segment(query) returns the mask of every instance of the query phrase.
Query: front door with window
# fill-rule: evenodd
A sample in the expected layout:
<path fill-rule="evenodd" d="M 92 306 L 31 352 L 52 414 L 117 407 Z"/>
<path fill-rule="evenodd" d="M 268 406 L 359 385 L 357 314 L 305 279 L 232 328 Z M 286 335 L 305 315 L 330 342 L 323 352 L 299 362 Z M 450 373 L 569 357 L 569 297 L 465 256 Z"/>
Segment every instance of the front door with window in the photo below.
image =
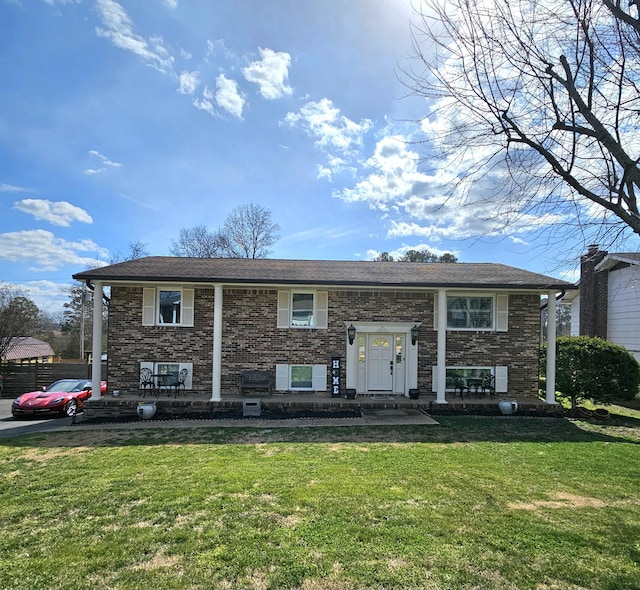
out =
<path fill-rule="evenodd" d="M 377 335 L 368 335 L 367 358 L 367 390 L 373 392 L 392 392 L 394 381 L 394 339 L 393 335 Z"/>

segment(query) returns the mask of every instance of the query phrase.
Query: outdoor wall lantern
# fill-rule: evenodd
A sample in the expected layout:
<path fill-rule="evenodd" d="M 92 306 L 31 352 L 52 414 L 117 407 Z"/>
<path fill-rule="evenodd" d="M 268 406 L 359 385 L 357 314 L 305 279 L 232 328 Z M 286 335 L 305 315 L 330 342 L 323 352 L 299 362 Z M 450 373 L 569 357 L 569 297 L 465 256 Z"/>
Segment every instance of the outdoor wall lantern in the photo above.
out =
<path fill-rule="evenodd" d="M 418 325 L 414 325 L 414 327 L 412 327 L 410 331 L 411 335 L 411 339 L 412 345 L 415 345 L 418 339 L 419 331 Z"/>
<path fill-rule="evenodd" d="M 356 328 L 355 328 L 352 323 L 347 329 L 348 339 L 350 345 L 352 345 L 354 341 L 356 332 Z"/>

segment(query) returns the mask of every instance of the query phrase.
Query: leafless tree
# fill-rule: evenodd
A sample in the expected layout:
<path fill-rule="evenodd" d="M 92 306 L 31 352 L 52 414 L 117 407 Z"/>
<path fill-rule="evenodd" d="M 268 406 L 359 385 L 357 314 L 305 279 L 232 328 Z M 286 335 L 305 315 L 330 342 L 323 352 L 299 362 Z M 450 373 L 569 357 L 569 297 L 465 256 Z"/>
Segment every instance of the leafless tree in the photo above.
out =
<path fill-rule="evenodd" d="M 186 257 L 203 258 L 208 258 L 223 257 L 225 250 L 225 241 L 219 231 L 212 232 L 204 225 L 199 225 L 192 228 L 184 228 L 180 230 L 179 237 L 177 241 L 172 240 L 170 250 L 173 255 Z"/>
<path fill-rule="evenodd" d="M 273 222 L 271 211 L 259 204 L 249 204 L 235 207 L 226 218 L 221 232 L 226 242 L 225 247 L 227 256 L 235 258 L 267 258 L 271 247 L 279 238 L 278 232 L 280 228 L 278 224 Z"/>
<path fill-rule="evenodd" d="M 441 155 L 449 165 L 466 170 L 449 189 L 468 200 L 479 180 L 497 179 L 491 203 L 506 227 L 527 215 L 552 216 L 563 224 L 574 223 L 588 238 L 611 244 L 631 230 L 640 235 L 640 218 L 636 192 L 640 187 L 640 23 L 637 0 L 476 0 L 425 0 L 419 5 L 417 23 L 413 32 L 415 59 L 404 72 L 406 84 L 416 93 L 429 99 L 432 106 L 427 127 Z"/>
<path fill-rule="evenodd" d="M 273 222 L 271 211 L 261 205 L 253 204 L 237 206 L 228 215 L 221 229 L 213 231 L 202 225 L 187 229 L 181 229 L 179 239 L 172 242 L 171 253 L 178 256 L 183 256 L 203 258 L 210 257 L 243 258 L 264 258 L 268 256 L 271 247 L 279 238 L 278 232 L 280 228 L 278 224 Z"/>
<path fill-rule="evenodd" d="M 125 255 L 119 252 L 111 259 L 111 265 L 119 262 L 133 260 L 144 257 L 149 255 L 149 252 L 147 250 L 147 244 L 143 243 L 139 241 L 130 241 L 128 245 L 128 251 Z"/>

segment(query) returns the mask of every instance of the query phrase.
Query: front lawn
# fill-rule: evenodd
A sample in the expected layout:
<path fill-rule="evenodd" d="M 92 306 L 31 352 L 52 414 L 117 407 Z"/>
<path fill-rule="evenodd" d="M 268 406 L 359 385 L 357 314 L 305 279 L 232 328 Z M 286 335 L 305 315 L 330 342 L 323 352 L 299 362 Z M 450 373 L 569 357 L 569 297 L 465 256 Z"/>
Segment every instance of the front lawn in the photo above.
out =
<path fill-rule="evenodd" d="M 87 430 L 33 435 L 0 441 L 0 589 L 200 589 L 219 588 L 331 590 L 360 589 L 640 589 L 640 412 L 633 410 L 602 425 L 554 418 L 486 417 L 439 417 L 440 426 L 279 429 L 171 429 Z"/>

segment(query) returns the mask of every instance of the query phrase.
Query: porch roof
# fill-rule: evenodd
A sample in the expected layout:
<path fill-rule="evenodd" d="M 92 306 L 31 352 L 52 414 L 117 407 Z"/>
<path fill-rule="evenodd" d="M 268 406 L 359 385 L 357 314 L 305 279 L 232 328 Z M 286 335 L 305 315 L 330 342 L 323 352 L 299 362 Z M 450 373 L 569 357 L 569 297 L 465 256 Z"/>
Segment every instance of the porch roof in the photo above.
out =
<path fill-rule="evenodd" d="M 151 256 L 75 273 L 72 278 L 82 281 L 101 281 L 106 285 L 124 282 L 151 282 L 216 283 L 227 285 L 305 285 L 383 288 L 395 287 L 414 288 L 503 288 L 530 289 L 544 291 L 557 291 L 575 289 L 575 285 L 569 282 L 505 265 L 492 263 L 418 263 L 362 261 L 261 259 L 191 258 L 163 256 Z"/>

